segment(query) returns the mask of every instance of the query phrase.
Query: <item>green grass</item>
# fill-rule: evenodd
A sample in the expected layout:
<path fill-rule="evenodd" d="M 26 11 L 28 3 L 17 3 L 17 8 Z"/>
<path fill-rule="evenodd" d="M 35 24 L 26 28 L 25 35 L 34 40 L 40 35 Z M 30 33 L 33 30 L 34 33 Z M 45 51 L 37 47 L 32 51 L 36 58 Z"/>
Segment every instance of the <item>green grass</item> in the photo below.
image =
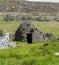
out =
<path fill-rule="evenodd" d="M 42 43 L 44 42 L 36 43 L 31 44 L 31 45 L 24 42 L 22 43 L 23 42 L 19 42 L 18 41 L 17 46 L 16 48 L 11 48 L 0 50 L 0 65 L 58 65 L 59 63 L 59 57 L 54 56 L 54 53 L 59 51 L 59 41 L 48 41 L 50 42 L 46 42 Z M 48 43 L 48 46 L 44 46 L 44 44 L 45 44 Z M 57 43 L 56 44 L 56 42 L 57 42 Z"/>
<path fill-rule="evenodd" d="M 10 34 L 14 34 L 20 24 L 21 23 L 23 22 L 17 21 L 7 21 L 7 22 L 2 19 L 4 18 L 0 16 L 0 29 L 4 31 L 7 30 Z"/>
<path fill-rule="evenodd" d="M 39 29 L 45 33 L 52 33 L 54 36 L 59 37 L 59 22 L 34 22 L 39 28 Z"/>
<path fill-rule="evenodd" d="M 18 27 L 20 23 L 16 21 L 15 23 L 15 21 L 11 22 L 13 21 L 7 22 L 2 21 L 1 23 L 0 21 L 0 29 L 9 31 L 11 33 L 9 34 L 14 34 L 17 29 L 17 27 Z"/>

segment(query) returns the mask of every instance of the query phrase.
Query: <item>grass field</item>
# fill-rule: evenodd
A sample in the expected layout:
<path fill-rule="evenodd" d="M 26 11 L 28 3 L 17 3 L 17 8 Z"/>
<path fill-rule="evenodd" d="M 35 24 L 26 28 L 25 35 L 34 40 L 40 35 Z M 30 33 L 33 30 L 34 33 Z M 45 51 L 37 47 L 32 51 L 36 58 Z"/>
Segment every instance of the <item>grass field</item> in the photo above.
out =
<path fill-rule="evenodd" d="M 10 48 L 4 49 L 0 49 L 0 65 L 59 65 L 59 57 L 56 57 L 54 54 L 57 52 L 59 52 L 59 41 L 48 41 L 46 42 L 39 42 L 31 44 L 27 44 L 26 42 L 17 42 L 17 44 L 16 48 Z M 57 37 L 59 37 L 59 22 L 35 22 L 37 21 L 33 22 L 34 23 L 37 25 L 38 25 L 39 29 L 43 31 L 45 34 L 47 32 L 52 33 Z M 0 29 L 4 30 L 5 29 L 11 33 L 9 34 L 14 34 L 16 30 L 20 23 L 23 23 L 18 21 L 13 21 L 7 22 L 3 21 L 1 17 L 0 18 Z M 48 46 L 44 46 L 44 44 L 48 44 Z"/>
<path fill-rule="evenodd" d="M 9 34 L 14 34 L 20 23 L 18 21 L 14 22 L 16 21 L 11 22 L 13 21 L 7 22 L 2 21 L 1 23 L 0 21 L 0 29 L 9 31 L 11 33 Z"/>
<path fill-rule="evenodd" d="M 34 22 L 33 20 L 33 23 L 37 25 L 40 30 L 45 33 L 52 33 L 54 36 L 59 37 L 59 22 L 40 22 L 36 21 Z M 18 21 L 12 21 L 8 22 L 1 20 L 0 21 L 0 29 L 5 30 L 5 29 L 11 33 L 9 34 L 14 34 L 18 27 L 22 22 Z"/>
<path fill-rule="evenodd" d="M 34 22 L 37 26 L 38 24 L 39 29 L 41 30 L 45 33 L 52 33 L 54 36 L 59 37 L 59 22 Z"/>
<path fill-rule="evenodd" d="M 9 48 L 1 50 L 0 51 L 0 65 L 59 65 L 59 57 L 56 57 L 54 54 L 54 53 L 59 51 L 59 42 L 57 41 L 49 41 L 51 42 L 46 42 L 42 43 L 44 42 L 38 43 L 34 43 L 30 45 L 24 42 L 22 43 L 23 42 L 18 42 L 17 47 L 15 48 Z M 48 43 L 48 46 L 44 46 L 44 44 L 45 44 Z"/>

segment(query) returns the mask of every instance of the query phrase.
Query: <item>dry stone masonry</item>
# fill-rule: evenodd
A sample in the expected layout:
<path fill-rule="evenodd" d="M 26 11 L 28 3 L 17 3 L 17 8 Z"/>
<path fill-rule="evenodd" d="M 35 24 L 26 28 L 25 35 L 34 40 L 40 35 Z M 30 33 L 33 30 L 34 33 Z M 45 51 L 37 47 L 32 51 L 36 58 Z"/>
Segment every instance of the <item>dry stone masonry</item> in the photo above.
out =
<path fill-rule="evenodd" d="M 55 38 L 52 34 L 46 33 L 45 35 L 36 25 L 31 22 L 23 22 L 18 28 L 15 33 L 15 40 L 18 41 L 23 41 L 27 42 L 25 41 L 30 42 L 40 42 L 52 39 L 56 39 Z"/>

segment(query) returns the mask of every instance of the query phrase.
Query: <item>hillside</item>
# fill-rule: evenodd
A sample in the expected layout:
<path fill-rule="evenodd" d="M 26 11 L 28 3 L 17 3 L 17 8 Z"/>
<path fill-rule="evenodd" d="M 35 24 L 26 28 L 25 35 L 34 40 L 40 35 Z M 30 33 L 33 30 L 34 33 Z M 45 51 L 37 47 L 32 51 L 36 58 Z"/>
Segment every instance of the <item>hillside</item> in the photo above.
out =
<path fill-rule="evenodd" d="M 49 13 L 54 12 L 59 12 L 59 3 L 55 3 L 45 2 L 25 2 L 24 7 L 24 11 L 27 12 L 25 11 L 29 12 L 33 12 L 31 11 L 38 12 L 51 12 Z"/>
<path fill-rule="evenodd" d="M 25 2 L 21 4 L 23 6 L 22 11 L 25 12 L 49 12 L 47 13 L 55 12 L 59 12 L 59 3 L 55 3 L 45 2 L 33 2 L 25 1 Z M 3 1 L 5 0 L 0 0 L 0 12 L 17 12 L 18 11 L 19 3 L 18 1 L 14 0 L 7 0 Z"/>

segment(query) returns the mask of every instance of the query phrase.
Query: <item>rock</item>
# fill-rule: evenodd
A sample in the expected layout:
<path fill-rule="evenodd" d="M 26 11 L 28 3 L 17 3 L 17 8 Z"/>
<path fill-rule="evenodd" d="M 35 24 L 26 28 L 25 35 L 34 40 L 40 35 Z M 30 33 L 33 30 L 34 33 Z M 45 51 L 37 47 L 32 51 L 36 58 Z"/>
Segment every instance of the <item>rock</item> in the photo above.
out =
<path fill-rule="evenodd" d="M 16 47 L 16 42 L 9 42 L 8 47 L 12 47 L 12 48 Z"/>
<path fill-rule="evenodd" d="M 47 33 L 44 35 L 46 40 L 56 40 L 56 37 L 51 33 Z"/>
<path fill-rule="evenodd" d="M 7 32 L 6 31 L 5 36 L 1 37 L 0 40 L 0 49 L 11 47 L 13 48 L 16 47 L 16 42 L 9 42 L 9 33 Z"/>
<path fill-rule="evenodd" d="M 7 21 L 13 21 L 14 19 L 14 15 L 10 14 L 6 14 L 4 17 L 4 20 Z"/>
<path fill-rule="evenodd" d="M 59 56 L 59 52 L 57 52 L 53 55 L 58 56 Z"/>

